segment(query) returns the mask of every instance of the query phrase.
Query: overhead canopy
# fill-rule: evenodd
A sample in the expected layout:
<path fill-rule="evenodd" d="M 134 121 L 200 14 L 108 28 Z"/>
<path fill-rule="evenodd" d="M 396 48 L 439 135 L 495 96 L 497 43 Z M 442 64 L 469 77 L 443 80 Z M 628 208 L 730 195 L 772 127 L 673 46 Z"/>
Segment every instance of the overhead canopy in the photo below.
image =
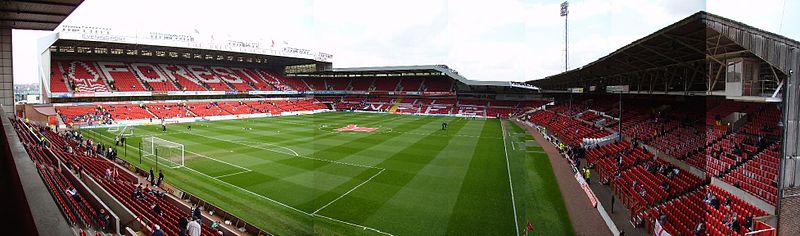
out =
<path fill-rule="evenodd" d="M 465 85 L 472 86 L 507 87 L 511 87 L 524 89 L 537 90 L 538 88 L 524 83 L 508 81 L 484 81 L 470 80 L 459 74 L 456 70 L 452 69 L 445 65 L 414 65 L 410 66 L 394 66 L 372 67 L 333 68 L 331 70 L 305 73 L 290 74 L 289 76 L 308 77 L 333 77 L 337 75 L 357 75 L 366 76 L 380 74 L 389 74 L 420 73 L 434 75 L 440 75 L 449 77 Z"/>
<path fill-rule="evenodd" d="M 791 68 L 796 68 L 800 57 L 800 45 L 798 41 L 765 31 L 716 15 L 701 11 L 621 48 L 608 55 L 586 65 L 563 73 L 527 82 L 546 90 L 562 90 L 573 87 L 603 86 L 625 84 L 631 85 L 632 90 L 636 87 L 657 87 L 664 91 L 712 91 L 719 88 L 716 82 L 720 77 L 717 71 L 727 58 L 742 56 L 756 57 L 762 60 L 766 68 L 773 67 L 775 72 L 768 74 L 777 82 L 788 75 Z"/>
<path fill-rule="evenodd" d="M 0 1 L 0 28 L 26 29 L 33 30 L 53 30 L 71 13 L 84 1 L 82 0 L 50 0 L 28 1 L 18 1 L 13 0 L 9 1 Z"/>
<path fill-rule="evenodd" d="M 97 60 L 123 61 L 128 60 L 141 61 L 149 58 L 154 61 L 164 60 L 171 61 L 207 61 L 211 63 L 218 63 L 222 62 L 244 64 L 260 64 L 266 66 L 278 68 L 282 68 L 289 65 L 310 64 L 320 63 L 323 64 L 331 64 L 324 62 L 320 62 L 310 59 L 282 56 L 263 55 L 254 53 L 248 53 L 234 52 L 222 50 L 213 50 L 193 48 L 160 46 L 141 44 L 117 43 L 104 42 L 81 40 L 68 40 L 60 39 L 52 45 L 53 57 L 57 59 L 78 59 L 88 57 Z M 112 50 L 123 50 L 126 54 L 114 54 L 110 52 Z M 157 55 L 156 52 L 164 52 L 164 55 Z"/>

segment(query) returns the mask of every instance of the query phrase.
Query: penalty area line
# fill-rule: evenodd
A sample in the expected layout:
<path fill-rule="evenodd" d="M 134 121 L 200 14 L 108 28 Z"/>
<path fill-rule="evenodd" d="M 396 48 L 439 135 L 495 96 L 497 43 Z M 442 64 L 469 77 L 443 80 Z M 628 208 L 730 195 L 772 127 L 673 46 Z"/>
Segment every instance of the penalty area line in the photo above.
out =
<path fill-rule="evenodd" d="M 257 197 L 299 213 L 309 216 L 314 217 L 318 217 L 347 225 L 365 230 L 373 231 L 383 235 L 393 236 L 393 234 L 387 233 L 377 229 L 349 222 L 344 221 L 326 216 L 322 215 L 309 213 L 291 206 L 282 202 L 273 199 L 238 186 L 217 178 L 211 176 L 207 174 L 191 168 L 186 166 L 175 166 L 169 168 L 180 169 L 184 169 L 198 174 L 206 177 L 210 179 L 215 180 L 223 184 L 231 187 L 246 193 L 248 193 Z M 90 130 L 89 131 L 102 138 L 111 140 L 111 138 L 94 131 Z M 125 145 L 133 148 L 137 148 L 127 143 Z M 174 164 L 178 164 L 173 162 L 172 162 Z"/>
<path fill-rule="evenodd" d="M 374 228 L 356 224 L 354 223 L 344 221 L 326 216 L 318 214 L 311 214 L 309 215 L 314 216 L 330 220 L 332 221 L 341 223 L 355 227 L 361 228 L 364 230 L 370 230 L 378 233 L 384 235 L 392 236 L 394 235 Z"/>
<path fill-rule="evenodd" d="M 231 176 L 245 173 L 251 172 L 251 170 L 243 170 L 245 171 L 233 172 L 235 173 L 226 174 L 218 176 L 212 177 L 216 179 L 217 179 Z"/>
<path fill-rule="evenodd" d="M 376 173 L 366 180 L 352 188 L 346 192 L 335 199 L 328 203 L 311 213 L 312 215 L 315 214 L 320 211 L 332 204 L 342 198 L 358 188 L 370 181 L 374 178 L 382 173 L 385 169 L 382 169 Z"/>

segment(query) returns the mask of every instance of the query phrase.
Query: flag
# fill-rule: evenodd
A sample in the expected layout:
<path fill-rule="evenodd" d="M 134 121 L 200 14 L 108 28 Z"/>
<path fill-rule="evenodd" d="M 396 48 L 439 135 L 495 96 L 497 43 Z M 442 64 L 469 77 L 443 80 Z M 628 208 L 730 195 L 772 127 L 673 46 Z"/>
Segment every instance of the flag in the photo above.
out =
<path fill-rule="evenodd" d="M 667 232 L 666 231 L 658 220 L 655 221 L 654 234 L 656 236 L 672 236 Z"/>

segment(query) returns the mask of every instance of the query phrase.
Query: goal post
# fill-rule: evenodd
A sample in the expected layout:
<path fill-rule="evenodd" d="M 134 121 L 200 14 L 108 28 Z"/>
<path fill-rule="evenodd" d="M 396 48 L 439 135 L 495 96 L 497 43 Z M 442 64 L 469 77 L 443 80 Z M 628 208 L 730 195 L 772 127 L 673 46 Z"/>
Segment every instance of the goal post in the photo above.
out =
<path fill-rule="evenodd" d="M 127 125 L 122 125 L 120 126 L 113 126 L 108 128 L 107 132 L 111 133 L 117 137 L 123 136 L 128 137 L 133 135 L 133 128 L 129 128 L 129 126 Z"/>
<path fill-rule="evenodd" d="M 165 160 L 173 165 L 175 165 L 171 167 L 176 168 L 181 167 L 185 165 L 185 154 L 184 145 L 179 143 L 163 139 L 154 136 L 142 137 L 141 147 L 142 157 L 153 159 L 157 161 Z"/>

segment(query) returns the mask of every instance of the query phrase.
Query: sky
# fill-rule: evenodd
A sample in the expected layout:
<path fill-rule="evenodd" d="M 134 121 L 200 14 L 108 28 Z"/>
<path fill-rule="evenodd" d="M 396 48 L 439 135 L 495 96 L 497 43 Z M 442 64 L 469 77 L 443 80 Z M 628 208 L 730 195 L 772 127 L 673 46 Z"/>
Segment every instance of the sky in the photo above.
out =
<path fill-rule="evenodd" d="M 205 34 L 210 33 L 245 39 L 268 38 L 285 41 L 294 47 L 309 48 L 332 54 L 333 67 L 355 67 L 445 64 L 471 80 L 524 81 L 538 79 L 564 71 L 564 18 L 558 15 L 562 0 L 392 0 L 269 0 L 185 1 L 145 0 L 132 1 L 110 0 L 86 0 L 62 24 L 123 28 L 129 30 L 171 32 L 191 32 L 195 29 Z M 577 68 L 608 54 L 617 49 L 701 10 L 707 11 L 800 41 L 800 0 L 572 0 L 569 4 L 569 56 L 568 69 Z M 15 30 L 13 34 L 15 83 L 36 83 L 35 39 L 45 33 Z"/>

